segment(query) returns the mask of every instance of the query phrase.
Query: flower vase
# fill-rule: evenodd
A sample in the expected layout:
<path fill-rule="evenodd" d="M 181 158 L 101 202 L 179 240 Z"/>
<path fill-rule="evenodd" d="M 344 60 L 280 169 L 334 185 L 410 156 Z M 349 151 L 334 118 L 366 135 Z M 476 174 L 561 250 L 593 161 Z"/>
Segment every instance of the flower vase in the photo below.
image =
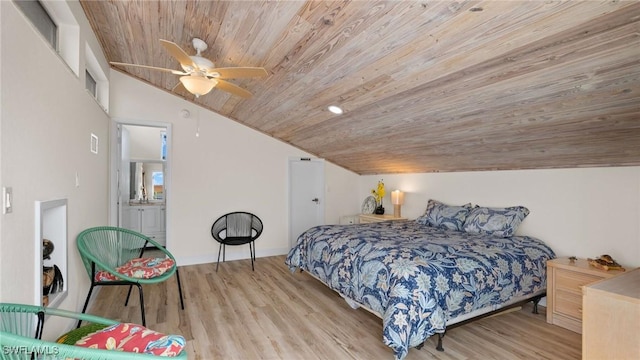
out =
<path fill-rule="evenodd" d="M 385 211 L 385 210 L 382 204 L 382 201 L 380 201 L 380 204 L 375 208 L 374 213 L 375 214 L 379 215 L 383 215 Z"/>

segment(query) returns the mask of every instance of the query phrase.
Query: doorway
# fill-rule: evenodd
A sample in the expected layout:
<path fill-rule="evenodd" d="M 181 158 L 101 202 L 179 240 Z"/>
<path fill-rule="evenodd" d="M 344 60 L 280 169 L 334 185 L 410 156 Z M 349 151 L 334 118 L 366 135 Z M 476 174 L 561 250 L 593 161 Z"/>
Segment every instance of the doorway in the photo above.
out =
<path fill-rule="evenodd" d="M 289 163 L 289 218 L 290 222 L 289 243 L 290 248 L 294 246 L 299 236 L 311 227 L 324 224 L 325 201 L 324 182 L 324 159 L 298 158 L 290 158 Z"/>
<path fill-rule="evenodd" d="M 169 189 L 170 135 L 170 124 L 152 124 L 122 123 L 114 122 L 114 129 L 116 141 L 113 147 L 112 156 L 112 170 L 111 225 L 129 229 L 139 232 L 153 239 L 162 245 L 167 246 L 166 220 L 170 193 Z"/>

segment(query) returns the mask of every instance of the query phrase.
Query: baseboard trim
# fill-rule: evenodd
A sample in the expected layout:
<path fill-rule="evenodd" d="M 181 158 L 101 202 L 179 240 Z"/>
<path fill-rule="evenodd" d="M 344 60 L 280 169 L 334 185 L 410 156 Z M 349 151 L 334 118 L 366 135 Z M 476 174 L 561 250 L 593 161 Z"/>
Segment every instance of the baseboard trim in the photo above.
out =
<path fill-rule="evenodd" d="M 213 263 L 217 262 L 217 251 L 213 254 L 193 256 L 176 257 L 176 260 L 179 266 L 198 265 L 200 264 Z M 242 247 L 242 250 L 234 251 L 229 251 L 231 247 L 227 247 L 226 256 L 226 261 L 242 260 L 250 258 L 249 254 L 248 247 Z M 273 256 L 284 255 L 288 254 L 289 250 L 288 248 L 278 248 L 276 249 L 269 249 L 256 251 L 256 258 Z"/>

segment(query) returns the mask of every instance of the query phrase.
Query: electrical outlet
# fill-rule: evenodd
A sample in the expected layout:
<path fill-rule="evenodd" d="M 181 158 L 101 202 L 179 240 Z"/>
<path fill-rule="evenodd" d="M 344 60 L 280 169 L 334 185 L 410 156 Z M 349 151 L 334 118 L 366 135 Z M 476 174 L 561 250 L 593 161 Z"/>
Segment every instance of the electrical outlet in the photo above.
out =
<path fill-rule="evenodd" d="M 12 188 L 10 187 L 3 187 L 2 190 L 3 213 L 3 214 L 7 214 L 12 212 L 12 200 L 13 202 Z"/>

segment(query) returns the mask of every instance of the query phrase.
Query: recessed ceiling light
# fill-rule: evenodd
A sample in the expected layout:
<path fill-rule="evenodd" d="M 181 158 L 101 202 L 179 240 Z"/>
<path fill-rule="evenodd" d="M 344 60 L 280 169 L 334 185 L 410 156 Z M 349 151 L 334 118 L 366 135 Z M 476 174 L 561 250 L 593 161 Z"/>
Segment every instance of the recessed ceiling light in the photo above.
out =
<path fill-rule="evenodd" d="M 335 114 L 343 114 L 343 109 L 337 106 L 332 105 L 328 107 L 328 109 L 329 111 Z"/>

